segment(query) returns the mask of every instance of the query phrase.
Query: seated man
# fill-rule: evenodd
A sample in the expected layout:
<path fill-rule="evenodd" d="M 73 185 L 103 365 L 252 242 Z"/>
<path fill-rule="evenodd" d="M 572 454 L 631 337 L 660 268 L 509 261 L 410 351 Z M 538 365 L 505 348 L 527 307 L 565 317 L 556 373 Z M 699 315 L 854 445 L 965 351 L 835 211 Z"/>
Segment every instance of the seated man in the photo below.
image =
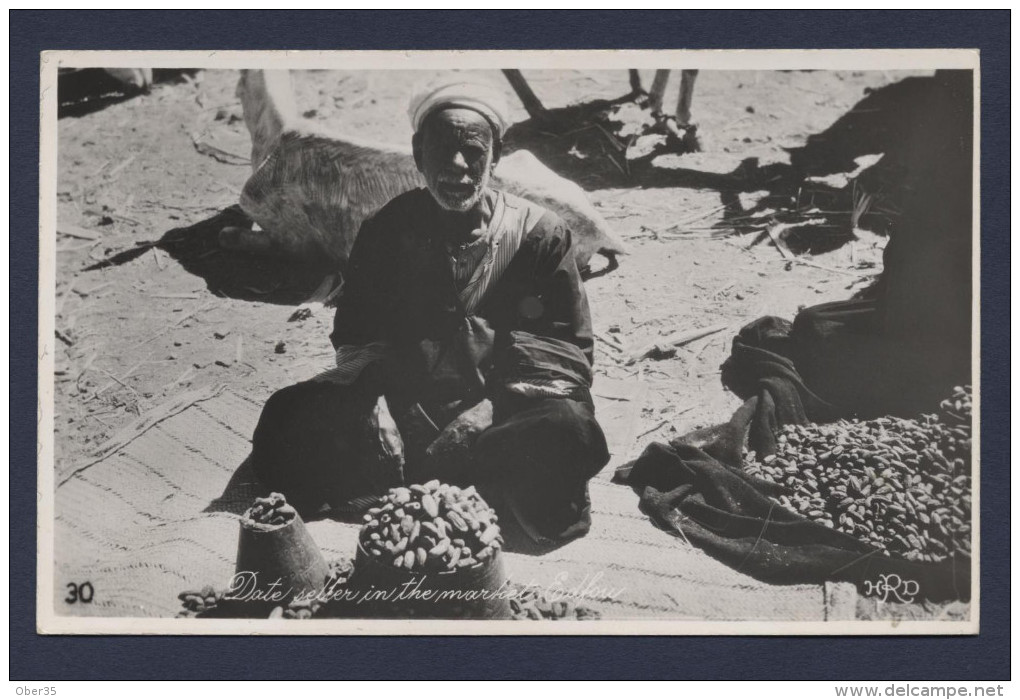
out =
<path fill-rule="evenodd" d="M 340 508 L 401 483 L 419 483 L 435 478 L 453 483 L 474 484 L 503 517 L 502 524 L 514 523 L 535 542 L 549 546 L 587 533 L 590 523 L 587 483 L 609 460 L 604 436 L 595 418 L 590 392 L 593 343 L 588 303 L 571 246 L 571 235 L 557 216 L 527 201 L 489 188 L 490 175 L 499 158 L 506 124 L 504 99 L 494 87 L 464 82 L 443 84 L 418 95 L 411 103 L 414 157 L 428 187 L 397 196 L 362 226 L 350 257 L 331 339 L 336 350 L 337 367 L 312 380 L 278 391 L 267 403 L 254 436 L 253 465 L 266 487 L 283 492 L 302 512 L 313 513 L 325 503 Z"/>

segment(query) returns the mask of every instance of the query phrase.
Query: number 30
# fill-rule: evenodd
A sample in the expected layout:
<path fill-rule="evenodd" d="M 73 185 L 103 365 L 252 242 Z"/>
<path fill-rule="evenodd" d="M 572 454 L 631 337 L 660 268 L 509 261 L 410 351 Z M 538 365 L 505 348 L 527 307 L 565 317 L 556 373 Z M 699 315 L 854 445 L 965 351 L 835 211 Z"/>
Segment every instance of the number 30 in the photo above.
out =
<path fill-rule="evenodd" d="M 67 604 L 82 603 L 91 603 L 93 599 L 94 591 L 92 584 L 87 581 L 81 584 L 71 583 L 67 583 L 68 593 L 68 597 L 64 599 Z"/>

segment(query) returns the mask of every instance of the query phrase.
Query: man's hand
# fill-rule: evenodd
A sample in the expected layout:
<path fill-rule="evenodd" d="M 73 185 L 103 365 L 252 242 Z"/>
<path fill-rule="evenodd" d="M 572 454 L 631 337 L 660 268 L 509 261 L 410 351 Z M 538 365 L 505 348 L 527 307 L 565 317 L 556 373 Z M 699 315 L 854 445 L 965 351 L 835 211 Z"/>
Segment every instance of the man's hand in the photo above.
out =
<path fill-rule="evenodd" d="M 426 455 L 430 460 L 446 457 L 464 457 L 482 432 L 492 426 L 493 417 L 493 407 L 491 401 L 487 399 L 464 412 L 447 426 L 426 450 Z"/>
<path fill-rule="evenodd" d="M 389 410 L 385 397 L 380 395 L 369 414 L 367 422 L 369 440 L 374 449 L 374 457 L 375 469 L 371 475 L 372 481 L 386 488 L 403 483 L 404 450 L 403 441 L 397 426 Z"/>

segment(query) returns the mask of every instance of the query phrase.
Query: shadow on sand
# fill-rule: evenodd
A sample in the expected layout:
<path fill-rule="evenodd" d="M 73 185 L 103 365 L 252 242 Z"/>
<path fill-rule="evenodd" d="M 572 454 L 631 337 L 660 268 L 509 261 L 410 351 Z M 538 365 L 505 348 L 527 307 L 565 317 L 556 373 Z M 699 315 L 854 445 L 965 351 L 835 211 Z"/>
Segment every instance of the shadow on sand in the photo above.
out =
<path fill-rule="evenodd" d="M 88 68 L 60 75 L 58 79 L 58 119 L 81 117 L 104 109 L 109 106 L 131 99 L 140 94 L 144 94 L 146 90 L 133 88 L 116 80 L 101 68 Z M 180 70 L 158 69 L 153 71 L 153 84 L 186 82 L 186 76 L 193 76 L 198 70 Z"/>
<path fill-rule="evenodd" d="M 190 273 L 203 279 L 213 294 L 242 300 L 293 306 L 306 301 L 318 288 L 325 276 L 336 271 L 329 267 L 231 251 L 221 248 L 218 241 L 219 232 L 226 226 L 249 227 L 253 224 L 237 204 L 209 218 L 186 227 L 171 229 L 155 242 L 142 244 L 115 254 L 87 268 L 92 270 L 121 265 L 139 257 L 154 247 L 163 250 L 176 260 Z"/>
<path fill-rule="evenodd" d="M 971 71 L 940 71 L 929 77 L 910 77 L 871 91 L 824 131 L 808 137 L 804 146 L 788 150 L 791 162 L 760 166 L 755 158 L 744 159 L 732 172 L 713 172 L 686 167 L 667 142 L 638 158 L 627 159 L 628 139 L 619 136 L 620 125 L 612 122 L 614 110 L 634 96 L 612 101 L 601 100 L 550 110 L 541 121 L 530 119 L 513 125 L 507 133 L 507 150 L 527 149 L 558 173 L 574 181 L 587 190 L 639 188 L 680 188 L 716 190 L 720 197 L 721 221 L 718 225 L 720 235 L 755 233 L 764 241 L 763 222 L 788 224 L 783 236 L 792 253 L 821 253 L 833 250 L 853 239 L 854 226 L 885 235 L 894 227 L 902 189 L 907 186 L 908 164 L 931 161 L 918 153 L 951 138 L 972 138 Z M 819 180 L 831 175 L 854 172 L 859 157 L 884 153 L 881 163 L 862 172 L 847 186 L 835 186 Z M 739 194 L 766 191 L 754 207 L 743 208 Z M 702 122 L 702 130 L 711 134 L 711 122 Z M 822 212 L 822 223 L 806 212 Z"/>

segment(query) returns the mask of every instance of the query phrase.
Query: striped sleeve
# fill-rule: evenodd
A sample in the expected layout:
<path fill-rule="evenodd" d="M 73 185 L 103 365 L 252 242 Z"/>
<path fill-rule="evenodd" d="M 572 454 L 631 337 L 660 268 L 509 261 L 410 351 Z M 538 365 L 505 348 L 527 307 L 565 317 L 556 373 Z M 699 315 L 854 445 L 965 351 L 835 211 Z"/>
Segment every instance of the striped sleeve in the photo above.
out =
<path fill-rule="evenodd" d="M 354 383 L 365 368 L 374 362 L 381 360 L 386 356 L 388 349 L 388 344 L 380 341 L 362 345 L 342 345 L 336 348 L 336 366 L 316 376 L 313 380 L 333 383 L 348 386 Z"/>

